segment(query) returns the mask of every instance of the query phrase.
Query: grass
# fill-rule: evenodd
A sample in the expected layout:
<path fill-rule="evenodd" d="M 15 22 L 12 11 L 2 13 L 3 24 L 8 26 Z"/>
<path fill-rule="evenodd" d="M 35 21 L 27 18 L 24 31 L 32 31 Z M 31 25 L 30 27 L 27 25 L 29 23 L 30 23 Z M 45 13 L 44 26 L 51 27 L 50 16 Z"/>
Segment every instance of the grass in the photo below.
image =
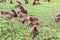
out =
<path fill-rule="evenodd" d="M 60 23 L 56 24 L 58 23 L 55 23 L 55 16 L 60 13 L 60 1 L 58 0 L 52 0 L 52 1 L 48 3 L 49 2 L 44 2 L 44 0 L 40 0 L 40 4 L 36 5 L 33 6 L 32 4 L 33 0 L 29 0 L 29 4 L 24 4 L 24 0 L 20 0 L 21 3 L 22 1 L 22 5 L 27 9 L 29 16 L 31 14 L 39 18 L 40 22 L 40 34 L 38 35 L 40 40 L 47 40 L 50 36 L 52 39 L 53 40 L 60 40 Z M 18 19 L 18 17 L 16 18 L 10 19 L 12 20 L 7 20 L 5 19 L 0 17 L 0 40 L 24 40 L 24 38 L 28 40 L 31 40 L 31 27 L 26 24 L 22 24 Z M 10 5 L 9 0 L 5 3 L 0 3 L 0 11 L 3 10 L 11 12 L 12 9 L 16 9 L 14 10 L 18 11 L 18 9 L 13 7 L 16 5 L 16 1 L 14 0 L 12 1 L 15 3 L 11 4 Z M 0 15 L 1 17 L 1 13 Z M 36 39 L 37 40 L 37 36 Z M 46 27 L 46 25 L 47 25 L 47 26 Z"/>

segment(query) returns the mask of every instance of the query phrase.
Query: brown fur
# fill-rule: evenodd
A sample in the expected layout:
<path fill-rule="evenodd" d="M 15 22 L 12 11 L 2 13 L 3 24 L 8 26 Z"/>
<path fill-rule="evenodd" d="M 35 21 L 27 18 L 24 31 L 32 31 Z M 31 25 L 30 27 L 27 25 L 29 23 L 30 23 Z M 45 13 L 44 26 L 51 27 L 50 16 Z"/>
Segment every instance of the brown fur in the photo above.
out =
<path fill-rule="evenodd" d="M 39 2 L 39 0 L 34 0 L 33 5 L 41 4 Z"/>
<path fill-rule="evenodd" d="M 18 16 L 15 10 L 14 9 L 10 10 L 13 12 L 11 14 L 15 17 L 17 17 Z"/>
<path fill-rule="evenodd" d="M 20 20 L 23 24 L 25 22 L 27 15 L 27 14 L 20 13 Z"/>
<path fill-rule="evenodd" d="M 35 24 L 32 28 L 32 33 L 33 37 L 32 35 L 32 40 L 34 40 L 34 36 L 35 38 L 39 33 L 39 27 L 36 25 Z"/>
<path fill-rule="evenodd" d="M 27 0 L 25 0 L 25 4 L 28 4 L 29 1 Z"/>
<path fill-rule="evenodd" d="M 32 16 L 32 17 L 29 18 L 30 22 L 31 21 L 30 25 L 34 26 L 35 25 L 39 26 L 39 22 L 38 18 Z"/>
<path fill-rule="evenodd" d="M 55 18 L 56 23 L 60 22 L 60 14 L 58 14 Z"/>
<path fill-rule="evenodd" d="M 5 17 L 11 19 L 12 17 L 12 16 L 9 12 L 1 11 L 2 17 Z"/>
<path fill-rule="evenodd" d="M 27 14 L 27 10 L 25 10 L 23 6 L 18 5 L 19 10 L 23 13 L 26 14 Z"/>

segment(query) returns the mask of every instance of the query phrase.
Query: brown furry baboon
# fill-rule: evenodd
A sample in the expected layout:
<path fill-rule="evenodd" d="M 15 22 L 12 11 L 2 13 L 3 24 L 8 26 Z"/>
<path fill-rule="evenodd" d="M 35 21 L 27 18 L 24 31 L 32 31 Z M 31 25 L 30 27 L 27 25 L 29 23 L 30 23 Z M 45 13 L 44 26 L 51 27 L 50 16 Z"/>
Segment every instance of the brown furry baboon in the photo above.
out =
<path fill-rule="evenodd" d="M 19 1 L 16 1 L 16 5 L 21 5 L 23 4 Z"/>
<path fill-rule="evenodd" d="M 14 9 L 10 10 L 13 12 L 11 14 L 15 17 L 17 17 L 18 16 L 15 10 Z"/>
<path fill-rule="evenodd" d="M 27 0 L 25 0 L 25 4 L 28 4 L 29 1 Z"/>
<path fill-rule="evenodd" d="M 58 14 L 55 18 L 56 23 L 60 22 L 60 14 Z"/>
<path fill-rule="evenodd" d="M 10 19 L 12 18 L 12 15 L 8 12 L 5 11 L 1 11 L 2 17 L 4 17 Z"/>
<path fill-rule="evenodd" d="M 6 0 L 1 0 L 0 2 L 6 2 Z"/>
<path fill-rule="evenodd" d="M 33 26 L 35 25 L 39 26 L 39 19 L 33 16 L 28 19 L 31 21 L 30 25 Z"/>
<path fill-rule="evenodd" d="M 18 5 L 17 6 L 22 13 L 27 14 L 27 10 L 22 6 Z"/>
<path fill-rule="evenodd" d="M 22 3 L 19 1 L 16 1 L 16 6 L 14 7 L 18 7 L 19 4 L 21 7 Z"/>
<path fill-rule="evenodd" d="M 27 14 L 20 13 L 20 20 L 23 24 L 25 22 L 27 15 Z"/>
<path fill-rule="evenodd" d="M 39 27 L 36 25 L 35 24 L 32 28 L 32 33 L 33 37 L 32 35 L 32 40 L 34 40 L 34 36 L 35 38 L 39 33 Z"/>
<path fill-rule="evenodd" d="M 39 0 L 34 0 L 33 5 L 41 4 L 39 2 Z"/>

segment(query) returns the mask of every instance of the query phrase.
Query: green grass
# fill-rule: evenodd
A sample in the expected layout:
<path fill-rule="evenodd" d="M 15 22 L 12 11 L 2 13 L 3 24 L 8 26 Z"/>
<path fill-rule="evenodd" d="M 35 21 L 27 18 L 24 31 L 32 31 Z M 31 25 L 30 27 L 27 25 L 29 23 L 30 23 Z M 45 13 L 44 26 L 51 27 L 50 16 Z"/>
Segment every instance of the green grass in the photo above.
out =
<path fill-rule="evenodd" d="M 36 5 L 33 6 L 32 4 L 33 0 L 29 0 L 29 4 L 24 4 L 24 0 L 21 0 L 22 4 L 24 7 L 25 8 L 27 9 L 29 16 L 31 14 L 39 18 L 40 22 L 40 34 L 38 35 L 40 40 L 47 40 L 50 36 L 52 39 L 53 40 L 60 40 L 60 23 L 56 24 L 58 23 L 55 23 L 55 19 L 54 21 L 56 15 L 60 13 L 60 0 L 52 0 L 49 4 L 48 2 L 44 2 L 44 0 L 40 0 L 40 4 Z M 18 17 L 16 18 L 10 19 L 12 20 L 7 20 L 3 18 L 0 17 L 0 40 L 23 40 L 24 38 L 24 36 L 27 40 L 31 40 L 31 27 L 26 24 L 22 24 L 18 19 Z M 3 10 L 10 12 L 11 12 L 12 9 L 16 9 L 14 10 L 18 11 L 18 9 L 13 7 L 16 5 L 16 1 L 14 0 L 12 1 L 15 3 L 11 4 L 10 4 L 8 0 L 7 3 L 0 3 L 0 11 Z M 1 13 L 0 15 L 1 17 Z M 37 40 L 37 36 L 36 39 Z M 46 25 L 48 26 L 45 26 Z"/>

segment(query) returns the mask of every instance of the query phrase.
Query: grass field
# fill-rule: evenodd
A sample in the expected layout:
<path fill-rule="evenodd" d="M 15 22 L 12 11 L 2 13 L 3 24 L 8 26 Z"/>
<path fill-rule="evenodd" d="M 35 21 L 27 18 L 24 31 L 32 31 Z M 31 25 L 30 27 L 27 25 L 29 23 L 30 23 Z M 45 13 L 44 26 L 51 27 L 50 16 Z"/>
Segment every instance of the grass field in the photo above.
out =
<path fill-rule="evenodd" d="M 47 40 L 48 38 L 52 38 L 52 40 L 60 40 L 60 23 L 56 24 L 58 23 L 55 23 L 55 19 L 54 21 L 56 15 L 60 13 L 60 0 L 51 0 L 51 2 L 47 3 L 49 2 L 44 2 L 44 0 L 40 0 L 40 4 L 36 5 L 33 6 L 32 4 L 33 0 L 29 0 L 29 4 L 24 4 L 24 0 L 20 0 L 20 3 L 21 1 L 23 6 L 25 6 L 23 7 L 27 9 L 29 16 L 31 14 L 39 18 L 40 22 L 40 33 L 36 38 L 36 40 L 37 40 L 38 36 L 40 40 Z M 18 17 L 16 18 L 14 18 L 10 20 L 5 19 L 0 17 L 0 40 L 24 40 L 24 38 L 28 40 L 31 40 L 31 27 L 26 24 L 22 24 L 18 19 Z M 13 7 L 16 5 L 16 0 L 13 0 L 14 3 L 12 4 L 9 3 L 9 0 L 5 3 L 0 3 L 0 11 L 3 10 L 10 12 L 12 9 L 16 9 L 14 10 L 18 11 L 18 9 Z M 1 13 L 0 15 L 1 17 Z M 47 26 L 46 27 L 46 25 L 47 25 Z"/>

